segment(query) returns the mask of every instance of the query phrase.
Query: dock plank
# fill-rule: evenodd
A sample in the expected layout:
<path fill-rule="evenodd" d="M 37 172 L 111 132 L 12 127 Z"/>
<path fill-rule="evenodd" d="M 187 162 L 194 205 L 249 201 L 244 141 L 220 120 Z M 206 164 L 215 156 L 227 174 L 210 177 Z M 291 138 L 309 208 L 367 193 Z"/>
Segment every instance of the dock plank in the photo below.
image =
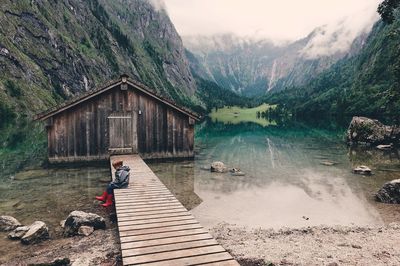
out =
<path fill-rule="evenodd" d="M 110 157 L 110 163 L 115 160 L 121 160 L 132 169 L 129 188 L 115 190 L 114 195 L 123 265 L 169 265 L 173 266 L 186 265 L 197 265 L 201 264 L 210 265 L 235 266 L 239 265 L 233 258 L 199 223 L 176 198 L 138 155 L 123 155 Z"/>
<path fill-rule="evenodd" d="M 126 251 L 122 250 L 122 255 L 124 262 L 128 262 L 128 264 L 138 264 L 154 262 L 173 259 L 177 259 L 187 257 L 194 256 L 211 254 L 216 253 L 226 252 L 223 247 L 218 245 L 219 246 L 204 247 L 194 248 L 174 251 L 170 251 L 166 252 L 142 255 L 135 256 L 125 255 Z"/>

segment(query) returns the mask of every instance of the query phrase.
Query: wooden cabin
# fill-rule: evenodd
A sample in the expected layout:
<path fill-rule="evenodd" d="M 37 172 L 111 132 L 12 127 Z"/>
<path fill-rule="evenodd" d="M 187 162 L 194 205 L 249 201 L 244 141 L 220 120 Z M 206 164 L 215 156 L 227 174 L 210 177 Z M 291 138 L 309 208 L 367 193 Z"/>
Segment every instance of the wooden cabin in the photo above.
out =
<path fill-rule="evenodd" d="M 110 82 L 104 86 L 90 91 L 36 116 L 36 120 L 46 121 L 46 125 L 48 137 L 48 157 L 50 162 L 67 162 L 108 160 L 110 155 L 139 153 L 143 159 L 174 158 L 189 158 L 194 156 L 194 125 L 199 116 L 192 112 L 158 95 L 142 84 L 131 79 L 126 75 L 122 75 L 119 79 Z"/>

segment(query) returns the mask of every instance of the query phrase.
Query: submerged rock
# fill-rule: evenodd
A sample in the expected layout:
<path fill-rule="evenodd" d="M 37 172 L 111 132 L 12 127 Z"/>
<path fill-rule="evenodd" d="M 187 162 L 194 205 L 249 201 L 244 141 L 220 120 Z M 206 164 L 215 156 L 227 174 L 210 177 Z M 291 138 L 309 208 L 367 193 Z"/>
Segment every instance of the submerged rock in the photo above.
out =
<path fill-rule="evenodd" d="M 210 168 L 211 172 L 224 173 L 227 171 L 227 168 L 223 162 L 217 161 L 212 163 Z"/>
<path fill-rule="evenodd" d="M 230 171 L 232 176 L 245 176 L 245 173 L 240 170 L 240 168 L 233 168 L 228 171 Z"/>
<path fill-rule="evenodd" d="M 21 242 L 26 245 L 31 244 L 35 244 L 40 242 L 49 238 L 49 233 L 48 228 L 44 222 L 40 221 L 36 221 L 31 225 L 29 226 L 29 230 L 25 233 L 21 239 Z"/>
<path fill-rule="evenodd" d="M 337 162 L 336 162 L 325 160 L 326 161 L 321 161 L 320 164 L 327 166 L 333 166 L 337 164 Z"/>
<path fill-rule="evenodd" d="M 27 226 L 20 226 L 13 230 L 8 236 L 9 239 L 14 240 L 18 240 L 22 238 L 29 230 L 29 227 Z"/>
<path fill-rule="evenodd" d="M 240 168 L 233 168 L 229 170 L 232 174 L 233 173 L 240 172 L 241 171 Z"/>
<path fill-rule="evenodd" d="M 347 131 L 347 142 L 352 145 L 354 144 L 371 145 L 379 145 L 386 144 L 397 143 L 400 138 L 400 129 L 382 124 L 382 123 L 377 120 L 372 119 L 364 117 L 353 117 L 351 122 Z"/>
<path fill-rule="evenodd" d="M 385 203 L 400 204 L 400 179 L 396 179 L 389 182 L 385 183 L 381 189 L 377 192 L 375 196 L 377 201 L 379 201 Z"/>
<path fill-rule="evenodd" d="M 375 148 L 382 150 L 391 150 L 393 147 L 393 145 L 391 144 L 387 145 L 379 145 Z"/>
<path fill-rule="evenodd" d="M 65 222 L 64 233 L 65 236 L 71 236 L 78 235 L 79 233 L 79 228 L 82 226 L 89 226 L 94 228 L 94 230 L 99 229 L 105 229 L 106 226 L 104 218 L 96 214 L 83 212 L 81 211 L 74 211 L 70 213 Z"/>
<path fill-rule="evenodd" d="M 353 169 L 352 172 L 355 174 L 366 175 L 370 175 L 372 174 L 372 170 L 369 167 L 362 165 L 360 166 L 359 166 Z"/>
<path fill-rule="evenodd" d="M 20 226 L 21 226 L 21 223 L 15 218 L 11 216 L 0 216 L 0 231 L 6 232 L 7 231 L 11 231 Z"/>

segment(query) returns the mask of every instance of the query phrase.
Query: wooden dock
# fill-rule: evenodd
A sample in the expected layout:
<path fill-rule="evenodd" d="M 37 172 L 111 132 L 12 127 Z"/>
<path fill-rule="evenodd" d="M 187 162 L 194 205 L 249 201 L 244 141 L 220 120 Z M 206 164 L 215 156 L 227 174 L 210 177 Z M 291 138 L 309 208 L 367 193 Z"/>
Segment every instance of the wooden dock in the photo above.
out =
<path fill-rule="evenodd" d="M 239 265 L 227 251 L 207 232 L 184 206 L 173 195 L 138 155 L 111 156 L 110 163 L 115 160 L 123 160 L 125 165 L 130 166 L 130 186 L 125 189 L 114 190 L 116 212 L 118 221 L 118 227 L 121 245 L 123 265 L 169 265 L 173 266 L 186 265 Z M 111 167 L 113 176 L 115 170 Z"/>

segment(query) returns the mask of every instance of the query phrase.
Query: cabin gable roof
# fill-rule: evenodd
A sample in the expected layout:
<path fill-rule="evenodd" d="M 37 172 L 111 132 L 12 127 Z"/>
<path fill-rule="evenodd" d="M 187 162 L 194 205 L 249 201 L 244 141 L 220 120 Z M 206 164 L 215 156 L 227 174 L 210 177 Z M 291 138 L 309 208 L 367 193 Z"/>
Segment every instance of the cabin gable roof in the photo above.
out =
<path fill-rule="evenodd" d="M 118 86 L 122 84 L 127 84 L 131 86 L 135 89 L 152 98 L 192 118 L 198 121 L 200 120 L 200 116 L 186 108 L 178 106 L 175 102 L 169 100 L 154 92 L 149 88 L 143 84 L 128 77 L 128 75 L 121 75 L 120 79 L 113 80 L 108 82 L 104 85 L 91 90 L 69 100 L 61 104 L 55 106 L 43 112 L 36 115 L 34 120 L 45 120 L 72 107 L 80 104 L 92 98 Z"/>

